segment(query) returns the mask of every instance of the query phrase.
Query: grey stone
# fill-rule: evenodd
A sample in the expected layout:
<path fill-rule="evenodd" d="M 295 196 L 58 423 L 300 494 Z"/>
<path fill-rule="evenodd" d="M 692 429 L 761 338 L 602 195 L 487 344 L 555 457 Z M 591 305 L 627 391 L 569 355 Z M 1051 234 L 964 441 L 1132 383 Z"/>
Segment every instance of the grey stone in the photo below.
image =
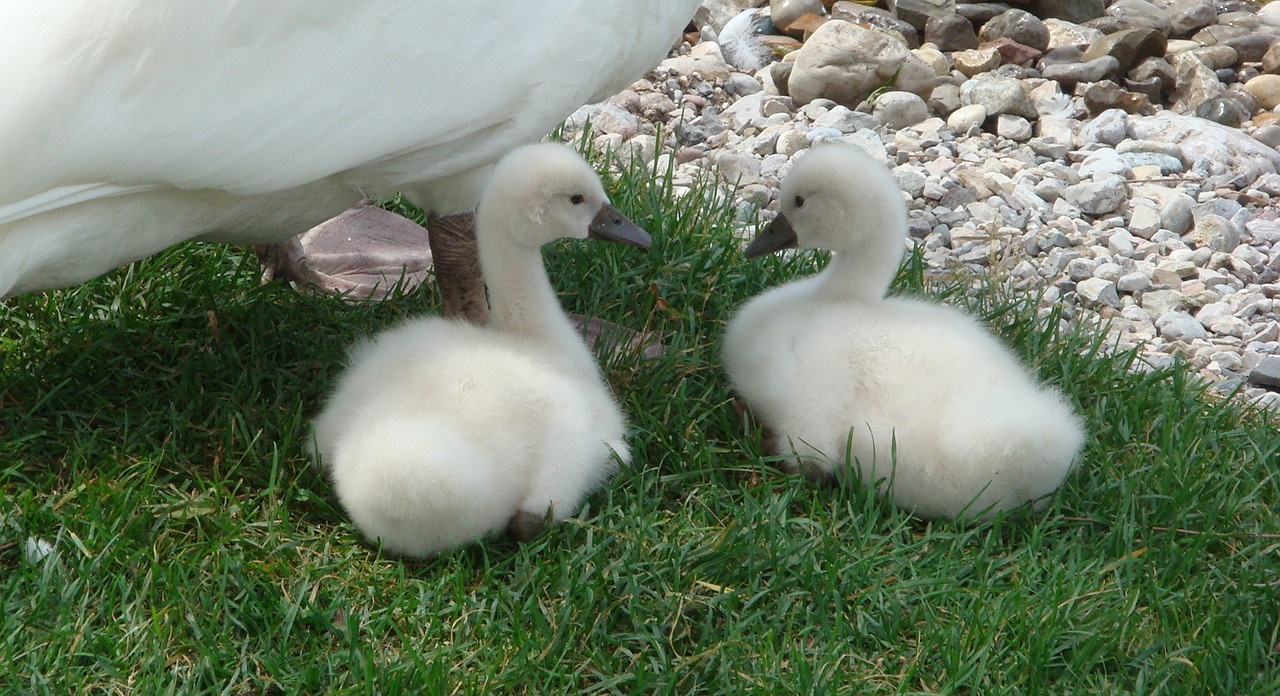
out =
<path fill-rule="evenodd" d="M 917 124 L 929 118 L 929 111 L 925 100 L 918 95 L 910 92 L 900 91 L 890 91 L 882 94 L 876 98 L 872 113 L 882 124 L 891 129 L 897 130 Z"/>
<path fill-rule="evenodd" d="M 1159 210 L 1160 226 L 1178 235 L 1184 234 L 1193 224 L 1192 208 L 1195 202 L 1189 195 L 1179 191 L 1169 196 Z"/>
<path fill-rule="evenodd" d="M 1184 306 L 1181 292 L 1174 290 L 1149 290 L 1142 293 L 1140 304 L 1141 308 L 1154 320 L 1158 317 L 1170 312 L 1178 310 Z"/>
<path fill-rule="evenodd" d="M 1083 182 L 1067 188 L 1064 195 L 1067 201 L 1084 212 L 1093 215 L 1102 215 L 1110 213 L 1118 209 L 1127 199 L 1128 194 L 1124 179 L 1118 176 L 1110 176 L 1100 180 Z"/>
<path fill-rule="evenodd" d="M 1134 236 L 1128 231 L 1121 229 L 1114 232 L 1107 241 L 1107 248 L 1113 255 L 1121 257 L 1127 257 L 1132 255 L 1135 250 L 1134 244 L 1135 240 Z"/>
<path fill-rule="evenodd" d="M 1273 42 L 1261 59 L 1261 65 L 1263 72 L 1275 74 L 1274 73 L 1280 72 L 1280 41 Z M 1280 5 L 1275 6 L 1280 8 Z"/>
<path fill-rule="evenodd" d="M 735 131 L 740 132 L 749 127 L 760 129 L 765 127 L 767 118 L 763 112 L 764 101 L 770 96 L 762 92 L 758 92 L 741 98 L 725 109 L 721 115 Z"/>
<path fill-rule="evenodd" d="M 1032 136 L 1032 127 L 1029 121 L 1023 117 L 1011 114 L 1000 114 L 997 118 L 997 134 L 1003 137 L 1016 142 L 1027 142 Z"/>
<path fill-rule="evenodd" d="M 1191 113 L 1207 101 L 1222 94 L 1226 89 L 1213 70 L 1189 53 L 1181 53 L 1174 57 L 1174 66 L 1177 74 L 1174 103 L 1170 106 L 1172 110 L 1184 114 Z"/>
<path fill-rule="evenodd" d="M 638 118 L 625 108 L 609 102 L 584 106 L 574 112 L 570 119 L 579 124 L 590 123 L 594 131 L 598 134 L 621 134 L 624 138 L 634 136 L 640 132 L 640 126 Z"/>
<path fill-rule="evenodd" d="M 969 20 L 958 14 L 942 14 L 929 17 L 924 27 L 924 40 L 937 46 L 940 51 L 950 52 L 974 49 L 978 47 L 979 42 L 975 28 Z"/>
<path fill-rule="evenodd" d="M 1093 260 L 1088 258 L 1079 257 L 1071 259 L 1067 264 L 1066 269 L 1067 276 L 1073 281 L 1079 282 L 1092 277 L 1094 272 L 1095 264 Z"/>
<path fill-rule="evenodd" d="M 989 116 L 1010 113 L 1030 119 L 1038 118 L 1038 113 L 1022 82 L 1016 79 L 989 74 L 976 75 L 961 86 L 961 101 L 963 105 L 981 104 L 987 109 Z"/>
<path fill-rule="evenodd" d="M 1176 86 L 1177 73 L 1174 67 L 1163 57 L 1152 56 L 1139 60 L 1135 66 L 1129 71 L 1129 78 L 1135 81 L 1146 82 L 1157 80 L 1160 86 L 1159 95 L 1166 95 L 1172 92 Z"/>
<path fill-rule="evenodd" d="M 1184 53 L 1195 57 L 1215 72 L 1232 67 L 1240 60 L 1236 50 L 1226 45 L 1215 45 L 1195 48 Z"/>
<path fill-rule="evenodd" d="M 879 124 L 877 119 L 872 115 L 853 110 L 842 105 L 836 105 L 813 121 L 813 128 L 834 128 L 845 134 L 854 132 L 861 129 L 874 128 Z"/>
<path fill-rule="evenodd" d="M 1234 185 L 1246 187 L 1265 173 L 1276 173 L 1280 163 L 1280 152 L 1266 146 L 1239 130 L 1226 127 L 1203 119 L 1166 112 L 1162 112 L 1154 115 L 1130 118 L 1130 134 L 1135 138 L 1179 143 L 1193 169 L 1199 167 L 1211 176 L 1209 186 Z"/>
<path fill-rule="evenodd" d="M 820 26 L 796 53 L 795 63 L 788 81 L 788 93 L 800 106 L 819 98 L 827 98 L 849 107 L 855 107 L 874 90 L 887 83 L 927 98 L 938 80 L 933 69 L 911 53 L 905 44 L 880 31 L 870 30 L 842 20 L 831 20 Z"/>
<path fill-rule="evenodd" d="M 781 95 L 789 96 L 789 81 L 791 73 L 794 67 L 794 61 L 779 61 L 771 64 L 767 69 L 769 77 L 775 87 Z"/>
<path fill-rule="evenodd" d="M 1119 19 L 1126 27 L 1155 30 L 1167 36 L 1170 30 L 1171 22 L 1167 13 L 1152 3 L 1145 0 L 1117 0 L 1107 8 L 1107 15 Z"/>
<path fill-rule="evenodd" d="M 930 94 L 927 102 L 932 114 L 941 117 L 945 117 L 953 112 L 961 106 L 960 99 L 960 89 L 959 85 L 948 83 L 938 84 Z"/>
<path fill-rule="evenodd" d="M 1260 361 L 1253 369 L 1250 373 L 1248 379 L 1250 383 L 1272 388 L 1280 388 L 1280 356 L 1268 356 Z"/>
<path fill-rule="evenodd" d="M 956 0 L 887 0 L 888 7 L 897 17 L 909 23 L 918 29 L 924 29 L 928 19 L 933 16 L 956 13 Z"/>
<path fill-rule="evenodd" d="M 1133 272 L 1121 276 L 1116 282 L 1117 289 L 1121 292 L 1130 293 L 1143 292 L 1147 290 L 1151 287 L 1151 280 L 1144 274 L 1140 272 Z"/>
<path fill-rule="evenodd" d="M 840 142 L 857 147 L 881 162 L 887 162 L 889 158 L 885 144 L 875 132 L 870 130 L 861 130 L 840 138 Z"/>
<path fill-rule="evenodd" d="M 1206 46 L 1222 44 L 1230 40 L 1249 35 L 1252 31 L 1251 28 L 1225 25 L 1219 23 L 1205 28 L 1192 36 L 1191 40 Z"/>
<path fill-rule="evenodd" d="M 1103 0 L 1032 0 L 1028 6 L 1029 10 L 1038 16 L 1046 19 L 1053 18 L 1079 24 L 1095 19 L 1104 15 L 1105 9 Z"/>
<path fill-rule="evenodd" d="M 1214 321 L 1207 327 L 1210 332 L 1222 336 L 1230 336 L 1238 338 L 1242 337 L 1249 327 L 1248 323 L 1238 317 L 1232 316 L 1225 316 Z M 1238 356 L 1230 354 L 1238 360 Z"/>
<path fill-rule="evenodd" d="M 1067 21 L 1050 17 L 1045 17 L 1044 22 L 1050 33 L 1049 50 L 1067 47 L 1076 47 L 1082 50 L 1103 37 L 1103 33 L 1097 30 Z"/>
<path fill-rule="evenodd" d="M 1280 125 L 1270 124 L 1257 129 L 1252 133 L 1253 137 L 1261 143 L 1274 149 L 1280 150 Z"/>
<path fill-rule="evenodd" d="M 900 36 L 909 47 L 916 47 L 920 46 L 918 29 L 910 23 L 899 18 L 891 11 L 877 7 L 869 7 L 846 0 L 832 4 L 829 17 L 866 25 L 894 36 Z"/>
<path fill-rule="evenodd" d="M 1239 128 L 1242 123 L 1250 118 L 1251 114 L 1249 110 L 1241 104 L 1239 100 L 1225 95 L 1220 95 L 1209 99 L 1195 109 L 1195 116 L 1234 128 Z"/>
<path fill-rule="evenodd" d="M 1167 40 L 1164 34 L 1155 29 L 1129 29 L 1107 35 L 1090 45 L 1081 60 L 1090 61 L 1108 54 L 1118 61 L 1121 73 L 1126 73 L 1134 66 L 1144 59 L 1150 57 L 1160 57 L 1164 55 L 1167 47 Z"/>
<path fill-rule="evenodd" d="M 1112 281 L 1094 277 L 1079 282 L 1076 287 L 1077 294 L 1090 304 L 1095 305 L 1102 305 L 1119 308 L 1121 304 L 1117 291 L 1117 284 Z"/>
<path fill-rule="evenodd" d="M 1018 9 L 1010 9 L 987 22 L 978 30 L 978 39 L 983 42 L 988 42 L 1003 38 L 1009 39 L 1042 52 L 1049 47 L 1049 31 L 1044 22 L 1031 13 Z"/>
<path fill-rule="evenodd" d="M 1118 60 L 1112 56 L 1105 55 L 1089 61 L 1046 65 L 1041 71 L 1043 77 L 1061 83 L 1065 89 L 1073 89 L 1075 85 L 1082 83 L 1098 82 L 1120 73 Z"/>
<path fill-rule="evenodd" d="M 759 81 L 751 76 L 743 73 L 734 72 L 725 85 L 727 91 L 738 96 L 744 96 L 756 93 L 762 91 L 763 87 Z"/>
<path fill-rule="evenodd" d="M 1101 113 L 1082 127 L 1079 136 L 1083 143 L 1102 143 L 1114 147 L 1127 137 L 1128 125 L 1128 114 L 1120 109 L 1111 109 Z"/>
<path fill-rule="evenodd" d="M 1217 14 L 1212 0 L 1175 0 L 1164 9 L 1170 21 L 1170 34 L 1175 37 L 1187 37 L 1199 30 L 1214 23 L 1216 19 Z"/>
<path fill-rule="evenodd" d="M 1197 218 L 1194 228 L 1188 236 L 1197 246 L 1211 249 L 1215 251 L 1230 252 L 1240 245 L 1242 238 L 1240 230 L 1229 220 L 1219 215 L 1207 214 Z"/>
<path fill-rule="evenodd" d="M 1081 176 L 1093 179 L 1105 176 L 1111 176 L 1128 177 L 1131 172 L 1130 166 L 1115 149 L 1110 148 L 1096 149 L 1079 164 L 1078 171 Z"/>
<path fill-rule="evenodd" d="M 986 108 L 981 104 L 971 104 L 959 108 L 952 112 L 946 122 L 949 129 L 958 134 L 965 134 L 974 128 L 981 128 L 988 115 Z"/>
<path fill-rule="evenodd" d="M 909 166 L 899 166 L 892 171 L 893 175 L 898 184 L 899 188 L 913 198 L 918 198 L 922 195 L 928 177 L 922 168 Z"/>
<path fill-rule="evenodd" d="M 1162 222 L 1159 213 L 1155 208 L 1147 206 L 1134 206 L 1132 209 L 1129 229 L 1132 234 L 1143 239 L 1149 239 L 1160 229 Z"/>
<path fill-rule="evenodd" d="M 1209 336 L 1203 325 L 1191 315 L 1183 311 L 1170 311 L 1159 316 L 1155 321 L 1155 325 L 1161 336 L 1169 340 L 1190 341 L 1198 339 L 1205 339 Z"/>
<path fill-rule="evenodd" d="M 1130 169 L 1145 166 L 1154 166 L 1159 168 L 1161 176 L 1165 176 L 1182 173 L 1185 168 L 1180 159 L 1169 154 L 1157 152 L 1130 152 L 1121 153 L 1120 157 Z"/>
<path fill-rule="evenodd" d="M 992 2 L 982 3 L 957 3 L 955 11 L 970 21 L 976 28 L 1011 8 L 1009 4 Z"/>

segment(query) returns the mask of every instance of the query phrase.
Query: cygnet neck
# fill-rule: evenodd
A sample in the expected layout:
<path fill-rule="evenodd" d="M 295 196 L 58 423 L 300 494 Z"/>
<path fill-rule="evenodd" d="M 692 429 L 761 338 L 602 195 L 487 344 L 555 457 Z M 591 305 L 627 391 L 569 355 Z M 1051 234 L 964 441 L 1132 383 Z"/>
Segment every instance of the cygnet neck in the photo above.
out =
<path fill-rule="evenodd" d="M 484 218 L 477 216 L 477 238 L 482 273 L 488 287 L 491 326 L 498 331 L 552 347 L 575 364 L 584 356 L 594 366 L 586 347 L 561 306 L 546 271 L 540 249 L 515 242 L 500 231 L 480 226 Z"/>
<path fill-rule="evenodd" d="M 866 303 L 876 303 L 883 300 L 896 273 L 902 254 L 893 255 L 893 249 L 859 249 L 834 252 L 830 263 L 819 276 L 817 293 L 825 299 L 836 301 L 848 301 Z"/>

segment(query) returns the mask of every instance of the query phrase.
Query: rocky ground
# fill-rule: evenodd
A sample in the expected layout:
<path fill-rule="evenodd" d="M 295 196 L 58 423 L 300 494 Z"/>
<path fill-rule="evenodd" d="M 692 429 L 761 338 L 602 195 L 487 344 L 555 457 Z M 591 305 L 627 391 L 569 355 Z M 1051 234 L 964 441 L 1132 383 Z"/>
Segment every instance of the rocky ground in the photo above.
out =
<path fill-rule="evenodd" d="M 1136 0 L 965 4 L 946 0 L 896 0 L 889 9 L 852 2 L 809 0 L 707 0 L 680 46 L 656 70 L 607 102 L 582 108 L 567 122 L 571 133 L 590 121 L 598 145 L 647 158 L 672 158 L 681 191 L 709 172 L 735 200 L 745 226 L 774 210 L 779 181 L 808 148 L 827 140 L 860 146 L 891 166 L 910 206 L 911 232 L 931 270 L 941 274 L 971 273 L 999 277 L 1060 307 L 1070 319 L 1106 319 L 1118 346 L 1140 345 L 1148 365 L 1166 365 L 1178 354 L 1217 388 L 1280 410 L 1280 43 L 1280 5 L 1208 0 Z"/>

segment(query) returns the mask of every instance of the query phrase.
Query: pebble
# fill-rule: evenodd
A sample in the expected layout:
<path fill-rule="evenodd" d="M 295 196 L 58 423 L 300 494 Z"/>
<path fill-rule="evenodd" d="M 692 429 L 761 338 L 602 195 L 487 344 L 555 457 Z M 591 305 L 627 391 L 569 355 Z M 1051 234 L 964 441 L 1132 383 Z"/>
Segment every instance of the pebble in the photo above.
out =
<path fill-rule="evenodd" d="M 1019 3 L 1020 9 L 997 3 L 896 3 L 900 10 L 930 8 L 927 13 L 901 15 L 853 3 L 810 0 L 707 0 L 702 17 L 730 17 L 743 9 L 771 5 L 775 15 L 809 28 L 784 40 L 801 47 L 759 70 L 736 69 L 712 40 L 681 45 L 651 74 L 605 104 L 583 107 L 565 126 L 569 138 L 588 122 L 603 145 L 673 163 L 677 195 L 715 171 L 721 195 L 735 197 L 744 238 L 777 208 L 778 186 L 794 159 L 822 142 L 841 141 L 863 148 L 890 166 L 909 206 L 911 238 L 922 245 L 924 261 L 934 273 L 1001 277 L 1076 321 L 1108 320 L 1116 347 L 1140 346 L 1146 366 L 1168 366 L 1181 354 L 1199 376 L 1241 388 L 1237 396 L 1280 409 L 1280 100 L 1280 2 L 1261 6 L 1211 0 Z M 1056 6 L 1052 18 L 1023 10 Z"/>

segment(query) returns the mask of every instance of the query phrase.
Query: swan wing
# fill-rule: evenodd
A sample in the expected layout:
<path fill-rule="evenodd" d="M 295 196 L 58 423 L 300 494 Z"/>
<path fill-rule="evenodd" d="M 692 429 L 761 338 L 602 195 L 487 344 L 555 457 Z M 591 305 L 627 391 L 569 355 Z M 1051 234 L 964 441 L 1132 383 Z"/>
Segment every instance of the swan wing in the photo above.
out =
<path fill-rule="evenodd" d="M 490 162 L 515 144 L 542 135 L 579 104 L 611 94 L 660 60 L 697 4 L 689 0 L 637 3 L 626 0 L 492 0 L 483 3 L 322 0 L 162 3 L 129 0 L 45 0 L 39 3 L 6 3 L 0 15 L 0 172 L 0 207 L 64 189 L 115 195 L 113 187 L 213 188 L 244 196 L 286 190 L 328 177 L 346 176 L 354 187 L 393 187 L 450 175 Z M 47 199 L 25 207 L 41 211 Z"/>

